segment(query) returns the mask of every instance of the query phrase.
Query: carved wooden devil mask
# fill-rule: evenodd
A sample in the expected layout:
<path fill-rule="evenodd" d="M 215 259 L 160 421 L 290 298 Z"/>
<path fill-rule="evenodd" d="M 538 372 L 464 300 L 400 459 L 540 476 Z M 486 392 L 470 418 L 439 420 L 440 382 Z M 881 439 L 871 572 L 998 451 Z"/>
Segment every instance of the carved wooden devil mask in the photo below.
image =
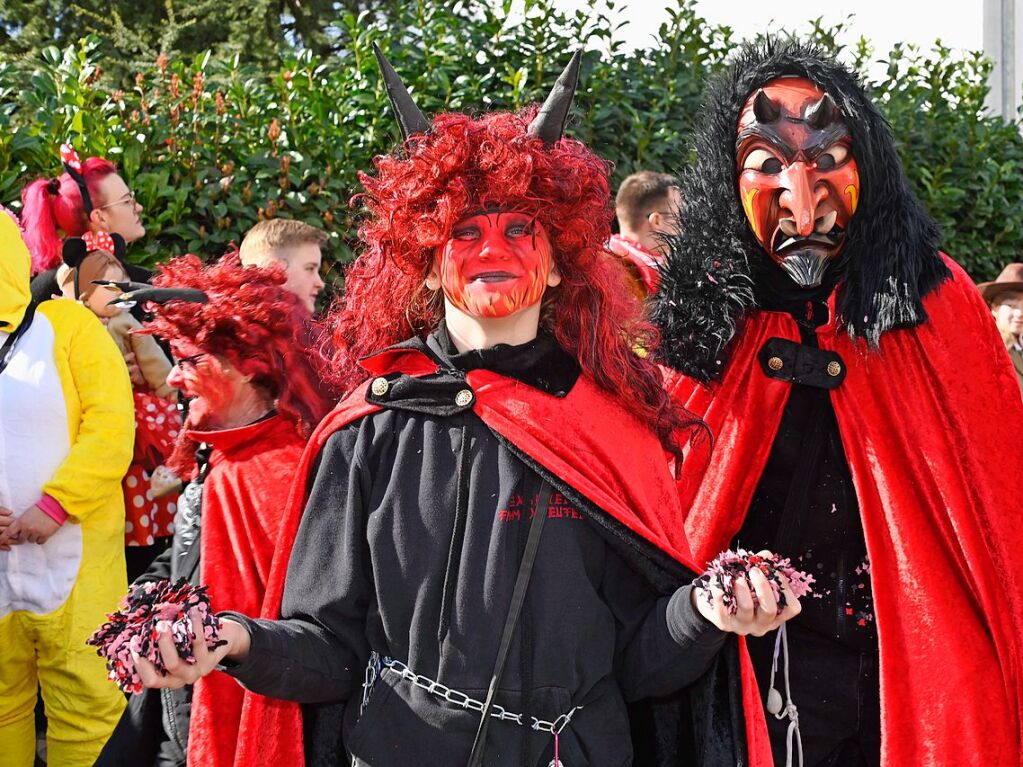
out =
<path fill-rule="evenodd" d="M 779 78 L 750 94 L 739 117 L 736 141 L 736 157 L 740 199 L 752 231 L 768 255 L 802 287 L 819 286 L 830 259 L 838 255 L 845 241 L 847 226 L 858 205 L 860 186 L 857 165 L 851 152 L 852 136 L 841 112 L 832 97 L 805 78 Z"/>

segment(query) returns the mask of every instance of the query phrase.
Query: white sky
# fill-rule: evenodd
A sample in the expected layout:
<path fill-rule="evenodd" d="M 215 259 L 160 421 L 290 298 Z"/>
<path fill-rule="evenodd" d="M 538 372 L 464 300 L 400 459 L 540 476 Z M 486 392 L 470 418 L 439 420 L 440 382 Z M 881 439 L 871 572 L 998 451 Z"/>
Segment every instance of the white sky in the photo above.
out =
<path fill-rule="evenodd" d="M 850 44 L 862 35 L 873 43 L 876 58 L 884 58 L 894 42 L 915 43 L 928 50 L 936 38 L 952 48 L 978 50 L 983 48 L 983 0 L 960 0 L 956 3 L 939 0 L 831 0 L 827 2 L 799 2 L 795 0 L 696 0 L 697 12 L 710 22 L 732 27 L 737 38 L 751 37 L 760 31 L 783 29 L 806 31 L 810 19 L 822 17 L 827 25 L 845 20 L 851 13 L 850 33 L 846 42 Z M 629 22 L 618 34 L 630 47 L 644 46 L 666 18 L 665 5 L 658 0 L 617 0 L 616 4 L 622 19 Z M 585 7 L 585 0 L 555 0 L 560 8 L 573 10 Z"/>

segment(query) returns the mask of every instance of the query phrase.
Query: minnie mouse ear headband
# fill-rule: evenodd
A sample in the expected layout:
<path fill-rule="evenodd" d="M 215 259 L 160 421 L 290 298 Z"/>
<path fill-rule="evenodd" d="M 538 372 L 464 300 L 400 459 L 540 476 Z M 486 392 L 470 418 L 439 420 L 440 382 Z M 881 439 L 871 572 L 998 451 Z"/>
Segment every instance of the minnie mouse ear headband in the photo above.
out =
<path fill-rule="evenodd" d="M 178 300 L 190 303 L 205 304 L 209 301 L 208 296 L 201 290 L 190 288 L 169 288 L 155 287 L 145 283 L 96 280 L 92 284 L 115 289 L 122 291 L 122 295 L 110 301 L 108 305 L 117 306 L 123 309 L 129 309 L 142 302 L 150 302 L 158 304 L 163 304 L 173 300 Z"/>
<path fill-rule="evenodd" d="M 89 216 L 94 209 L 82 171 L 82 163 L 77 153 L 69 143 L 60 145 L 60 155 L 65 170 L 75 182 L 79 189 L 85 215 Z M 56 194 L 59 189 L 59 179 L 51 179 L 48 188 L 51 194 Z"/>
<path fill-rule="evenodd" d="M 77 268 L 88 254 L 98 251 L 104 251 L 116 257 L 119 261 L 123 261 L 126 250 L 126 244 L 123 238 L 118 233 L 96 232 L 85 232 L 82 237 L 71 237 L 66 239 L 63 244 L 62 256 L 65 263 L 72 268 Z"/>
<path fill-rule="evenodd" d="M 62 252 L 63 261 L 71 270 L 68 276 L 73 276 L 74 284 L 74 296 L 76 300 L 86 297 L 91 290 L 88 286 L 95 283 L 95 278 L 101 277 L 110 266 L 120 266 L 123 270 L 123 260 L 126 248 L 125 240 L 118 234 L 103 232 L 87 232 L 80 238 L 76 237 L 68 238 L 64 241 Z M 86 286 L 83 297 L 82 285 Z"/>

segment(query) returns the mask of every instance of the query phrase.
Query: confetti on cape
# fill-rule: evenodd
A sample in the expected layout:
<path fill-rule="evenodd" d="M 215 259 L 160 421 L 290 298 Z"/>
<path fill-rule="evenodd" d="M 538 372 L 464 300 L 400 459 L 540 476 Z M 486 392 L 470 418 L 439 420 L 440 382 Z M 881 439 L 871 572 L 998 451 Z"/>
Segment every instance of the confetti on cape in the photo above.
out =
<path fill-rule="evenodd" d="M 122 691 L 136 693 L 142 691 L 142 684 L 131 653 L 150 660 L 161 674 L 167 672 L 157 641 L 159 625 L 169 623 L 176 650 L 186 662 L 194 663 L 193 645 L 196 637 L 188 613 L 194 608 L 199 614 L 207 647 L 212 649 L 223 644 L 219 639 L 220 621 L 210 609 L 210 602 L 205 587 L 194 588 L 184 578 L 175 583 L 163 580 L 132 586 L 120 610 L 108 615 L 108 620 L 87 640 L 87 644 L 97 648 L 97 653 L 106 660 L 108 678 L 115 682 Z"/>
<path fill-rule="evenodd" d="M 720 554 L 710 563 L 706 572 L 695 580 L 694 584 L 705 587 L 716 587 L 724 593 L 723 602 L 731 614 L 735 614 L 737 607 L 734 591 L 734 578 L 741 576 L 747 579 L 750 571 L 755 568 L 759 569 L 767 578 L 777 603 L 779 613 L 785 608 L 787 600 L 781 586 L 780 575 L 784 575 L 788 580 L 791 592 L 797 599 L 811 593 L 814 580 L 813 576 L 792 567 L 789 559 L 775 554 L 759 555 L 740 548 L 734 551 L 728 550 Z M 708 602 L 713 603 L 713 597 L 709 589 L 706 593 Z M 750 583 L 750 591 L 756 603 L 756 596 Z"/>

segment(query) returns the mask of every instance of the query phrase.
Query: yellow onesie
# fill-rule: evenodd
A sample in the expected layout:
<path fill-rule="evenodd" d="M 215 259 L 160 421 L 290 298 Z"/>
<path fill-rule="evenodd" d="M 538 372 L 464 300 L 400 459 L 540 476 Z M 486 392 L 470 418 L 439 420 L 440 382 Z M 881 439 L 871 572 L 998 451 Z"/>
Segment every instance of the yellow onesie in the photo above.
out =
<path fill-rule="evenodd" d="M 106 676 L 104 663 L 85 642 L 127 590 L 123 549 L 124 511 L 120 482 L 132 458 L 134 417 L 131 387 L 124 361 L 111 336 L 91 311 L 73 301 L 53 300 L 41 303 L 0 378 L 0 504 L 19 517 L 46 494 L 62 506 L 69 518 L 44 544 L 22 543 L 0 552 L 0 767 L 31 767 L 35 748 L 34 711 L 38 684 L 42 690 L 48 723 L 47 743 L 48 763 L 56 767 L 89 767 L 116 725 L 125 700 Z M 29 254 L 11 217 L 0 211 L 0 344 L 20 325 L 29 302 Z"/>

